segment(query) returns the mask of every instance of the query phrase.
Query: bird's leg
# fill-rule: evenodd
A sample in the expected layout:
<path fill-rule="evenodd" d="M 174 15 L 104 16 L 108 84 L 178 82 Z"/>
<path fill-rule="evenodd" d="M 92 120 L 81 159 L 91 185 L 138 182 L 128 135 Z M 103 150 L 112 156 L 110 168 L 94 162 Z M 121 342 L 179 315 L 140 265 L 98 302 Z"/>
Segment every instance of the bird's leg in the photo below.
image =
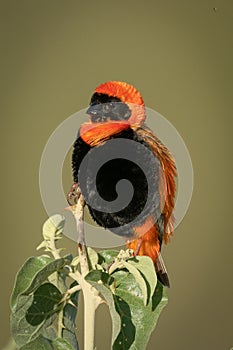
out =
<path fill-rule="evenodd" d="M 142 241 L 142 239 L 138 239 L 138 243 L 135 251 L 134 252 L 134 256 L 137 256 L 141 247 Z"/>
<path fill-rule="evenodd" d="M 74 182 L 71 187 L 70 190 L 67 195 L 67 200 L 69 204 L 70 205 L 72 206 L 73 205 L 72 201 L 72 197 L 75 197 L 73 198 L 74 204 L 77 204 L 77 202 L 81 194 L 80 188 L 78 183 L 76 182 Z"/>

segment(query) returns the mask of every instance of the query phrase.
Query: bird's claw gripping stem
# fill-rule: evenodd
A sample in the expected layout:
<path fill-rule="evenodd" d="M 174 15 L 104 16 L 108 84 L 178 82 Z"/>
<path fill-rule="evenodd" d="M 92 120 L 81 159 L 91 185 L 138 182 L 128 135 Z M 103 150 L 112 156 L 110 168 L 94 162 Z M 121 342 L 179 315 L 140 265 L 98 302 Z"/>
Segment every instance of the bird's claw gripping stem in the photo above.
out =
<path fill-rule="evenodd" d="M 77 202 L 81 194 L 80 188 L 78 183 L 76 182 L 74 182 L 71 187 L 70 190 L 67 195 L 67 200 L 68 204 L 72 206 L 73 204 L 77 204 Z M 73 198 L 73 202 L 72 200 Z"/>

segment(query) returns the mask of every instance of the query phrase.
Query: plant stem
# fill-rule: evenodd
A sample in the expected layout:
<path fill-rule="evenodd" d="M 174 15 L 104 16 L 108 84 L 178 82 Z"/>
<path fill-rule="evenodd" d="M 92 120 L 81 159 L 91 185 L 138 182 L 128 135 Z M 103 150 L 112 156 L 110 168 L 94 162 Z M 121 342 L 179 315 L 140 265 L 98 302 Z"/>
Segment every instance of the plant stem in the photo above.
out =
<path fill-rule="evenodd" d="M 57 259 L 61 258 L 59 251 L 56 247 L 56 243 L 54 242 L 56 242 L 54 237 L 51 237 L 49 242 L 49 246 L 51 250 L 51 252 L 55 259 Z"/>
<path fill-rule="evenodd" d="M 71 288 L 66 291 L 66 295 L 70 295 L 75 293 L 76 292 L 81 290 L 81 286 L 79 285 L 77 285 Z"/>
<path fill-rule="evenodd" d="M 95 320 L 95 313 L 97 308 L 99 304 L 98 299 L 93 295 L 92 291 L 88 288 L 86 288 L 84 294 L 83 292 L 84 298 L 84 350 L 93 350 L 94 348 L 94 340 Z"/>
<path fill-rule="evenodd" d="M 58 337 L 60 337 L 61 339 L 62 335 L 62 331 L 64 327 L 63 324 L 63 310 L 61 310 L 58 315 Z"/>
<path fill-rule="evenodd" d="M 74 216 L 76 221 L 77 230 L 78 238 L 77 236 L 77 241 L 78 245 L 80 243 L 84 245 L 85 245 L 84 228 L 84 220 L 83 222 L 84 216 L 84 211 L 85 201 L 83 195 L 81 194 L 78 199 L 77 204 L 71 207 L 70 208 Z"/>
<path fill-rule="evenodd" d="M 85 241 L 84 230 L 83 215 L 85 202 L 82 193 L 79 198 L 76 206 L 71 209 L 72 212 L 76 221 L 76 225 L 77 229 L 78 237 L 77 241 L 78 245 L 78 253 L 80 260 L 80 266 L 81 274 L 77 271 L 68 275 L 73 278 L 77 280 L 81 287 L 83 292 L 84 300 L 84 350 L 93 350 L 94 348 L 95 312 L 97 308 L 103 301 L 96 289 L 86 282 L 85 277 L 88 274 L 89 270 L 87 255 L 87 251 Z"/>

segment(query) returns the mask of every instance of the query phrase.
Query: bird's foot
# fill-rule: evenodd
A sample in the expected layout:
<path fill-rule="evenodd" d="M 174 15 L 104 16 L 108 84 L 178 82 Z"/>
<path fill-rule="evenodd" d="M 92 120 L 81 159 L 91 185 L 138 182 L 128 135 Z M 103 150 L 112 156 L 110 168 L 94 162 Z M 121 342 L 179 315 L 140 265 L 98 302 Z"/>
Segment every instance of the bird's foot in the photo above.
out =
<path fill-rule="evenodd" d="M 70 190 L 67 195 L 67 201 L 69 204 L 71 206 L 75 204 L 77 204 L 79 198 L 81 194 L 81 191 L 78 183 L 76 182 L 74 182 L 71 187 Z"/>

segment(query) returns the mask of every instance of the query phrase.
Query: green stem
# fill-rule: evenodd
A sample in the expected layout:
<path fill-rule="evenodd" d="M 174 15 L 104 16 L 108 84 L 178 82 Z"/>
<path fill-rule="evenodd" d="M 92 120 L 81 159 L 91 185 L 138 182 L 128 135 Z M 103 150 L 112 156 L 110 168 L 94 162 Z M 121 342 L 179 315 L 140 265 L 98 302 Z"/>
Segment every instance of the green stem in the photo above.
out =
<path fill-rule="evenodd" d="M 58 337 L 61 338 L 62 338 L 62 331 L 64 327 L 63 324 L 63 312 L 64 310 L 63 309 L 59 312 L 58 317 Z"/>
<path fill-rule="evenodd" d="M 66 295 L 68 295 L 68 296 L 75 293 L 76 292 L 81 290 L 81 286 L 79 285 L 77 285 L 67 290 Z M 78 280 L 76 279 L 75 279 L 76 281 Z M 69 275 L 71 278 L 70 274 Z"/>
<path fill-rule="evenodd" d="M 90 286 L 88 283 L 88 288 L 83 289 L 85 290 L 83 294 L 84 296 L 84 350 L 93 350 L 94 348 L 94 341 L 95 321 L 95 313 L 97 308 L 101 301 L 100 300 L 99 301 L 97 296 L 95 296 L 89 287 Z"/>
<path fill-rule="evenodd" d="M 100 304 L 104 302 L 104 301 L 99 295 L 96 289 L 87 283 L 83 275 L 82 275 L 77 271 L 74 273 L 69 273 L 69 276 L 78 282 L 82 290 L 84 298 L 84 350 L 94 350 L 94 340 L 95 320 L 95 314 L 96 310 Z M 67 292 L 73 292 L 77 290 L 72 288 Z"/>
<path fill-rule="evenodd" d="M 56 247 L 56 243 L 55 243 L 56 241 L 54 237 L 51 237 L 49 243 L 49 247 L 51 250 L 51 252 L 55 259 L 57 259 L 61 258 L 59 251 Z"/>
<path fill-rule="evenodd" d="M 69 274 L 71 277 L 76 279 L 80 285 L 82 289 L 84 298 L 84 350 L 94 350 L 94 341 L 95 319 L 95 312 L 97 308 L 103 301 L 98 292 L 90 284 L 86 282 L 85 277 L 89 271 L 86 246 L 85 243 L 84 231 L 83 218 L 83 209 L 85 204 L 84 199 L 82 195 L 80 195 L 78 202 L 74 210 L 72 210 L 76 223 L 77 230 L 78 236 L 78 253 L 80 261 L 80 265 L 81 275 L 78 271 Z"/>

